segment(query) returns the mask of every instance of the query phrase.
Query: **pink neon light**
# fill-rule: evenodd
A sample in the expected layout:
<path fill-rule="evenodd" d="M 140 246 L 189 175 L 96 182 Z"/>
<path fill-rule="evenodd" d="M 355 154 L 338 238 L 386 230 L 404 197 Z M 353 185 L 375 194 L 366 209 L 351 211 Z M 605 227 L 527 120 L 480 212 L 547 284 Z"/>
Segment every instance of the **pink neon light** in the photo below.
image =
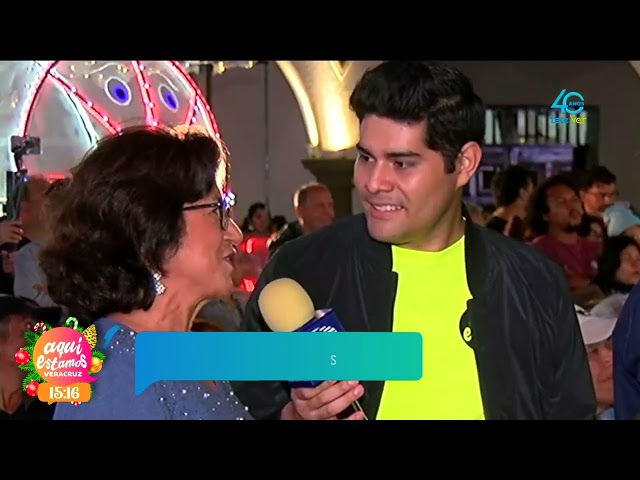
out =
<path fill-rule="evenodd" d="M 184 122 L 183 123 L 187 125 L 191 125 L 191 124 L 195 123 L 196 119 L 195 113 L 196 107 L 197 95 L 195 91 L 194 91 L 189 101 L 189 106 L 187 110 L 187 114 Z"/>
<path fill-rule="evenodd" d="M 149 94 L 150 83 L 143 72 L 144 66 L 138 61 L 132 61 L 132 63 L 136 77 L 135 77 L 138 84 L 143 99 L 146 116 L 146 124 L 149 126 L 158 126 L 158 121 L 154 111 L 154 104 L 151 100 Z"/>
<path fill-rule="evenodd" d="M 54 62 L 49 62 L 49 64 L 42 75 L 39 78 L 35 87 L 31 89 L 28 100 L 29 104 L 27 108 L 27 113 L 24 117 L 23 122 L 19 127 L 20 136 L 25 136 L 29 124 L 35 107 L 36 100 L 41 89 L 45 81 L 49 74 L 52 70 L 60 61 L 52 61 Z"/>
<path fill-rule="evenodd" d="M 61 76 L 55 71 L 55 70 L 51 70 L 49 74 L 51 78 L 82 103 L 90 114 L 111 134 L 117 134 L 122 128 L 121 126 L 113 124 L 105 113 L 91 101 L 78 92 L 76 88 L 71 85 Z"/>
<path fill-rule="evenodd" d="M 69 174 L 59 173 L 50 173 L 44 176 L 49 183 L 52 183 L 53 181 L 68 178 Z"/>
<path fill-rule="evenodd" d="M 245 278 L 246 279 L 242 279 L 242 289 L 247 292 L 253 292 L 255 289 L 256 283 L 253 279 Z"/>
<path fill-rule="evenodd" d="M 24 117 L 19 128 L 20 135 L 26 135 L 33 113 L 38 96 L 47 78 L 52 78 L 55 82 L 80 101 L 91 115 L 111 134 L 116 134 L 122 130 L 121 126 L 113 123 L 100 107 L 96 106 L 91 100 L 81 94 L 63 77 L 56 72 L 55 68 L 60 61 L 51 61 L 34 83 L 35 87 L 30 90 L 27 101 L 27 113 Z M 193 92 L 193 96 L 190 100 L 185 124 L 193 124 L 196 120 L 196 110 L 199 103 L 202 115 L 206 117 L 215 135 L 219 135 L 219 130 L 217 122 L 208 103 L 204 98 L 200 89 L 180 63 L 176 61 L 169 61 L 170 65 L 174 67 L 187 81 Z M 144 103 L 147 119 L 146 124 L 157 126 L 158 122 L 154 110 L 155 104 L 151 101 L 149 93 L 150 85 L 144 73 L 144 66 L 138 61 L 133 61 L 134 70 Z"/>
<path fill-rule="evenodd" d="M 197 85 L 189 74 L 182 66 L 179 62 L 174 61 L 170 61 L 173 67 L 177 69 L 184 77 L 186 79 L 196 95 L 196 99 L 200 101 L 206 111 L 202 112 L 209 120 L 213 129 L 215 134 L 219 136 L 219 130 L 218 125 L 207 101 L 206 102 L 202 93 Z M 192 122 L 187 122 L 188 125 Z"/>

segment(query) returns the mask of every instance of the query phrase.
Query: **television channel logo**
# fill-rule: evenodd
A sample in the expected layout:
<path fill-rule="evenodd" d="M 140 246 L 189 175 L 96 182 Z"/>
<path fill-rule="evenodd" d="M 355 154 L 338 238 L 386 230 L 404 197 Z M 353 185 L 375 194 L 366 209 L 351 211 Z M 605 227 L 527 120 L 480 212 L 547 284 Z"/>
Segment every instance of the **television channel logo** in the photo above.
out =
<path fill-rule="evenodd" d="M 582 124 L 586 124 L 587 116 L 579 116 L 585 108 L 585 103 L 584 96 L 580 93 L 575 91 L 567 93 L 567 89 L 562 89 L 550 108 L 559 111 L 557 116 L 550 116 L 550 123 L 555 124 L 567 124 L 571 123 Z"/>

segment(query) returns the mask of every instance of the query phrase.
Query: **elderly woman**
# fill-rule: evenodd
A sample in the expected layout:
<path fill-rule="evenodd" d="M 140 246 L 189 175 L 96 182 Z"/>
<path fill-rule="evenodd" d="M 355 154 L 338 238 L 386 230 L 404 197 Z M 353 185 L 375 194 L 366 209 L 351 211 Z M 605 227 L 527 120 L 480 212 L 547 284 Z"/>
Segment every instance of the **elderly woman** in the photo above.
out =
<path fill-rule="evenodd" d="M 50 296 L 57 304 L 67 306 L 79 319 L 95 323 L 99 340 L 107 356 L 89 402 L 75 406 L 69 403 L 58 403 L 54 419 L 251 419 L 249 413 L 239 402 L 227 382 L 168 381 L 155 383 L 139 396 L 135 395 L 135 337 L 139 331 L 190 332 L 199 307 L 209 299 L 229 296 L 232 289 L 232 257 L 242 236 L 237 226 L 230 218 L 230 204 L 227 200 L 227 159 L 222 145 L 207 135 L 193 132 L 182 133 L 146 128 L 135 128 L 102 140 L 73 171 L 73 179 L 52 209 L 49 237 L 40 254 L 41 267 L 45 275 Z"/>

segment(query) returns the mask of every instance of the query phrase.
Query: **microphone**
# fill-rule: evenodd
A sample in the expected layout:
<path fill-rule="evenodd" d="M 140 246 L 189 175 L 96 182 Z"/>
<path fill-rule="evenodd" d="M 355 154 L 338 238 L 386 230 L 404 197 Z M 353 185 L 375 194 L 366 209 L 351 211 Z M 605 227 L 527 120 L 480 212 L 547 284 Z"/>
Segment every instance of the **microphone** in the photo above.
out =
<path fill-rule="evenodd" d="M 266 323 L 273 332 L 346 332 L 333 309 L 316 310 L 312 300 L 300 284 L 289 278 L 281 278 L 271 282 L 264 287 L 258 298 L 258 307 Z M 290 388 L 315 388 L 324 381 L 289 381 Z M 362 412 L 366 421 L 368 418 L 357 399 L 351 406 L 356 410 Z"/>

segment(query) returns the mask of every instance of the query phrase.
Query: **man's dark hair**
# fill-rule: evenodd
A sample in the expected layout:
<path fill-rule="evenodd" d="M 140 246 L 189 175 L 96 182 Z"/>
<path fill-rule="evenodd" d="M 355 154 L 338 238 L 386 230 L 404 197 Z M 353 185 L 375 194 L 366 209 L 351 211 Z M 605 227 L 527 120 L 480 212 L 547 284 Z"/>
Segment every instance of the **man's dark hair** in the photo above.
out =
<path fill-rule="evenodd" d="M 604 166 L 597 166 L 587 171 L 584 177 L 584 182 L 581 186 L 582 191 L 591 188 L 594 184 L 598 183 L 606 185 L 613 184 L 617 182 L 617 178 L 609 169 Z"/>
<path fill-rule="evenodd" d="M 565 175 L 559 174 L 551 177 L 546 180 L 536 188 L 529 200 L 525 222 L 527 227 L 534 236 L 545 235 L 548 231 L 548 223 L 544 216 L 549 213 L 548 196 L 548 190 L 559 185 L 563 185 L 569 188 L 575 192 L 576 196 L 580 196 L 578 190 L 574 183 Z"/>
<path fill-rule="evenodd" d="M 453 67 L 436 63 L 417 61 L 388 61 L 381 64 L 365 73 L 356 86 L 350 98 L 350 106 L 361 123 L 367 115 L 374 115 L 399 121 L 414 122 L 426 122 L 425 146 L 443 154 L 447 173 L 454 172 L 460 151 L 466 142 L 475 142 L 482 145 L 485 132 L 485 108 L 483 102 L 473 89 L 470 79 Z"/>
<path fill-rule="evenodd" d="M 526 188 L 534 183 L 534 177 L 532 172 L 526 168 L 519 165 L 511 165 L 497 173 L 493 178 L 491 184 L 491 189 L 494 200 L 497 207 L 507 206 L 513 204 L 519 197 L 521 189 Z"/>
<path fill-rule="evenodd" d="M 49 237 L 40 254 L 40 265 L 45 275 L 50 296 L 57 304 L 67 306 L 74 315 L 87 322 L 114 312 L 128 313 L 137 309 L 149 309 L 155 297 L 152 281 L 152 270 L 165 274 L 163 267 L 166 259 L 178 249 L 185 231 L 183 206 L 201 199 L 212 192 L 217 185 L 216 178 L 225 179 L 227 170 L 226 152 L 223 146 L 207 135 L 193 132 L 180 135 L 166 130 L 143 127 L 135 127 L 101 140 L 73 170 L 73 179 L 56 198 L 56 204 L 51 206 Z"/>

